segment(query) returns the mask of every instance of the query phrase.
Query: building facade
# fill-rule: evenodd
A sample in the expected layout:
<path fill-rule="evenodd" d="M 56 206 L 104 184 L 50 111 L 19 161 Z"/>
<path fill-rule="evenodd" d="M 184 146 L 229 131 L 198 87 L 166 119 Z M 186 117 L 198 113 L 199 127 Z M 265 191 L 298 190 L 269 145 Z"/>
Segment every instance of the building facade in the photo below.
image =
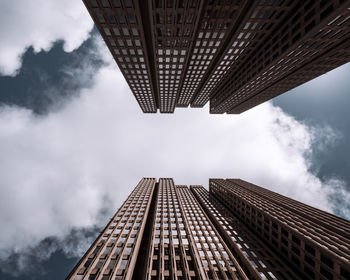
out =
<path fill-rule="evenodd" d="M 171 178 L 143 178 L 128 197 L 67 278 L 69 280 L 99 280 L 144 279 L 151 280 L 184 279 L 188 280 L 203 279 L 272 279 L 350 279 L 350 222 L 343 219 L 239 179 L 210 179 L 208 192 L 203 186 L 191 186 L 175 185 Z"/>
<path fill-rule="evenodd" d="M 126 0 L 83 0 L 90 14 L 131 89 L 143 112 L 154 113 L 158 110 L 162 113 L 173 113 L 176 107 L 203 107 L 209 100 L 210 104 L 210 113 L 240 113 L 251 108 L 350 61 L 350 0 L 231 0 L 227 1 L 215 0 L 210 1 L 202 0 L 152 0 L 148 1 Z"/>

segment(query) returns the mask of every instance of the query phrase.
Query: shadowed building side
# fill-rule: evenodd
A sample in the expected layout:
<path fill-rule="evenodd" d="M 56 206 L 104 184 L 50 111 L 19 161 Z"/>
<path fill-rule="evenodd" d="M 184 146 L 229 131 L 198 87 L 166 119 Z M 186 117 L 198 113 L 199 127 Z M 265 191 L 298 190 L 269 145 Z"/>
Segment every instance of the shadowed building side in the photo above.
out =
<path fill-rule="evenodd" d="M 302 275 L 296 273 L 287 262 L 283 261 L 282 255 L 277 254 L 253 232 L 236 217 L 218 200 L 214 196 L 209 194 L 208 190 L 201 186 L 191 186 L 191 190 L 206 212 L 225 241 L 229 246 L 231 251 L 235 254 L 235 257 L 239 260 L 239 264 L 247 271 L 249 279 L 267 279 L 272 280 L 277 278 L 282 279 L 294 280 L 299 279 L 304 279 Z"/>
<path fill-rule="evenodd" d="M 251 230 L 261 240 L 267 243 L 269 247 L 282 256 L 289 262 L 289 266 L 303 275 L 303 279 L 350 279 L 350 240 L 349 236 L 350 228 L 350 222 L 341 218 L 268 190 L 238 179 L 210 179 L 210 194 L 223 204 L 237 218 Z"/>
<path fill-rule="evenodd" d="M 289 12 L 280 17 L 277 25 L 267 37 L 259 43 L 258 48 L 249 56 L 243 62 L 239 67 L 231 67 L 210 96 L 210 113 L 240 113 L 265 101 L 314 78 L 345 63 L 350 61 L 348 45 L 350 38 L 350 1 L 335 1 L 331 0 L 319 1 L 311 0 L 307 1 L 291 1 L 294 3 Z M 329 59 L 330 53 L 343 50 L 344 46 L 347 51 L 337 56 L 337 59 Z M 326 59 L 327 63 L 319 62 Z"/>

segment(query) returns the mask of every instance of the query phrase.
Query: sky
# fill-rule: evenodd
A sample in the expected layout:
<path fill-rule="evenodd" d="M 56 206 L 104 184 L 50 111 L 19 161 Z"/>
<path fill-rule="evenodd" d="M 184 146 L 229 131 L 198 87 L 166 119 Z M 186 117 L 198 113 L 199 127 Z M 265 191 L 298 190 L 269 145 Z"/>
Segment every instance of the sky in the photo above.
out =
<path fill-rule="evenodd" d="M 174 114 L 142 114 L 127 84 L 104 44 L 84 6 L 80 0 L 39 0 L 25 1 L 13 0 L 0 3 L 0 143 L 0 279 L 64 279 L 129 193 L 142 177 L 173 177 L 176 184 L 197 184 L 208 185 L 208 178 L 241 178 L 350 220 L 350 147 L 350 113 L 348 109 L 350 102 L 350 63 L 336 69 L 240 115 L 210 115 L 208 106 L 201 109 L 177 108 Z"/>

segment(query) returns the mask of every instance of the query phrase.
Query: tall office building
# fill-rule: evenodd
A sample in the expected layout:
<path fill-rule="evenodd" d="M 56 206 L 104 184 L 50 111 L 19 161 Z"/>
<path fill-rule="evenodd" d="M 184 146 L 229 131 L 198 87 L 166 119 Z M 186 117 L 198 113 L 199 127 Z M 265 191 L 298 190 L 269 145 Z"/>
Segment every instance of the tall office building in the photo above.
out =
<path fill-rule="evenodd" d="M 227 1 L 215 0 L 154 0 L 150 1 L 134 0 L 83 0 L 94 21 L 144 113 L 154 113 L 159 109 L 161 113 L 172 113 L 176 107 L 202 107 L 210 100 L 210 113 L 240 113 L 350 61 L 350 0 L 231 0 Z"/>
<path fill-rule="evenodd" d="M 323 211 L 239 179 L 210 179 L 209 196 L 220 203 L 228 212 L 228 216 L 238 220 L 258 239 L 265 244 L 264 248 L 260 253 L 266 253 L 264 249 L 269 249 L 275 252 L 279 259 L 287 264 L 296 273 L 300 274 L 302 279 L 350 279 L 350 222 Z"/>
<path fill-rule="evenodd" d="M 270 279 L 287 279 L 291 280 L 302 279 L 350 279 L 350 222 L 315 208 L 238 179 L 210 179 L 209 193 L 203 186 L 191 186 L 175 185 L 172 179 L 163 178 L 158 181 L 154 178 L 144 178 L 138 184 L 67 278 L 69 280 L 97 280 L 144 279 L 151 280 L 184 279 L 188 280 L 203 279 Z"/>

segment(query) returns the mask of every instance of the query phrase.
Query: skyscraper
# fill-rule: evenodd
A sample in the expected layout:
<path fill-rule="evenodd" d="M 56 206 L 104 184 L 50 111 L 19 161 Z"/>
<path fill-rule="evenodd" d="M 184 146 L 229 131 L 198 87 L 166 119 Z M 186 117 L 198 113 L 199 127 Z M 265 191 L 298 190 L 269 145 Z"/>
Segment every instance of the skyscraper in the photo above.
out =
<path fill-rule="evenodd" d="M 143 178 L 129 196 L 67 278 L 71 280 L 113 279 L 186 279 L 190 280 L 201 279 L 350 279 L 350 222 L 341 218 L 238 179 L 210 179 L 209 193 L 203 186 L 189 186 L 175 185 L 172 179 L 163 178 L 158 181 L 154 178 Z"/>
<path fill-rule="evenodd" d="M 168 1 L 156 0 L 148 1 L 126 0 L 83 0 L 101 34 L 144 113 L 154 113 L 159 109 L 161 113 L 172 113 L 176 107 L 202 107 L 210 100 L 210 113 L 240 113 L 350 61 L 350 0 L 232 0 L 228 1 L 182 0 Z"/>
<path fill-rule="evenodd" d="M 294 271 L 302 275 L 302 279 L 350 279 L 350 222 L 318 209 L 265 189 L 239 179 L 210 179 L 209 194 L 232 214 L 243 223 L 245 227 L 267 246 L 263 247 L 271 249 Z"/>

